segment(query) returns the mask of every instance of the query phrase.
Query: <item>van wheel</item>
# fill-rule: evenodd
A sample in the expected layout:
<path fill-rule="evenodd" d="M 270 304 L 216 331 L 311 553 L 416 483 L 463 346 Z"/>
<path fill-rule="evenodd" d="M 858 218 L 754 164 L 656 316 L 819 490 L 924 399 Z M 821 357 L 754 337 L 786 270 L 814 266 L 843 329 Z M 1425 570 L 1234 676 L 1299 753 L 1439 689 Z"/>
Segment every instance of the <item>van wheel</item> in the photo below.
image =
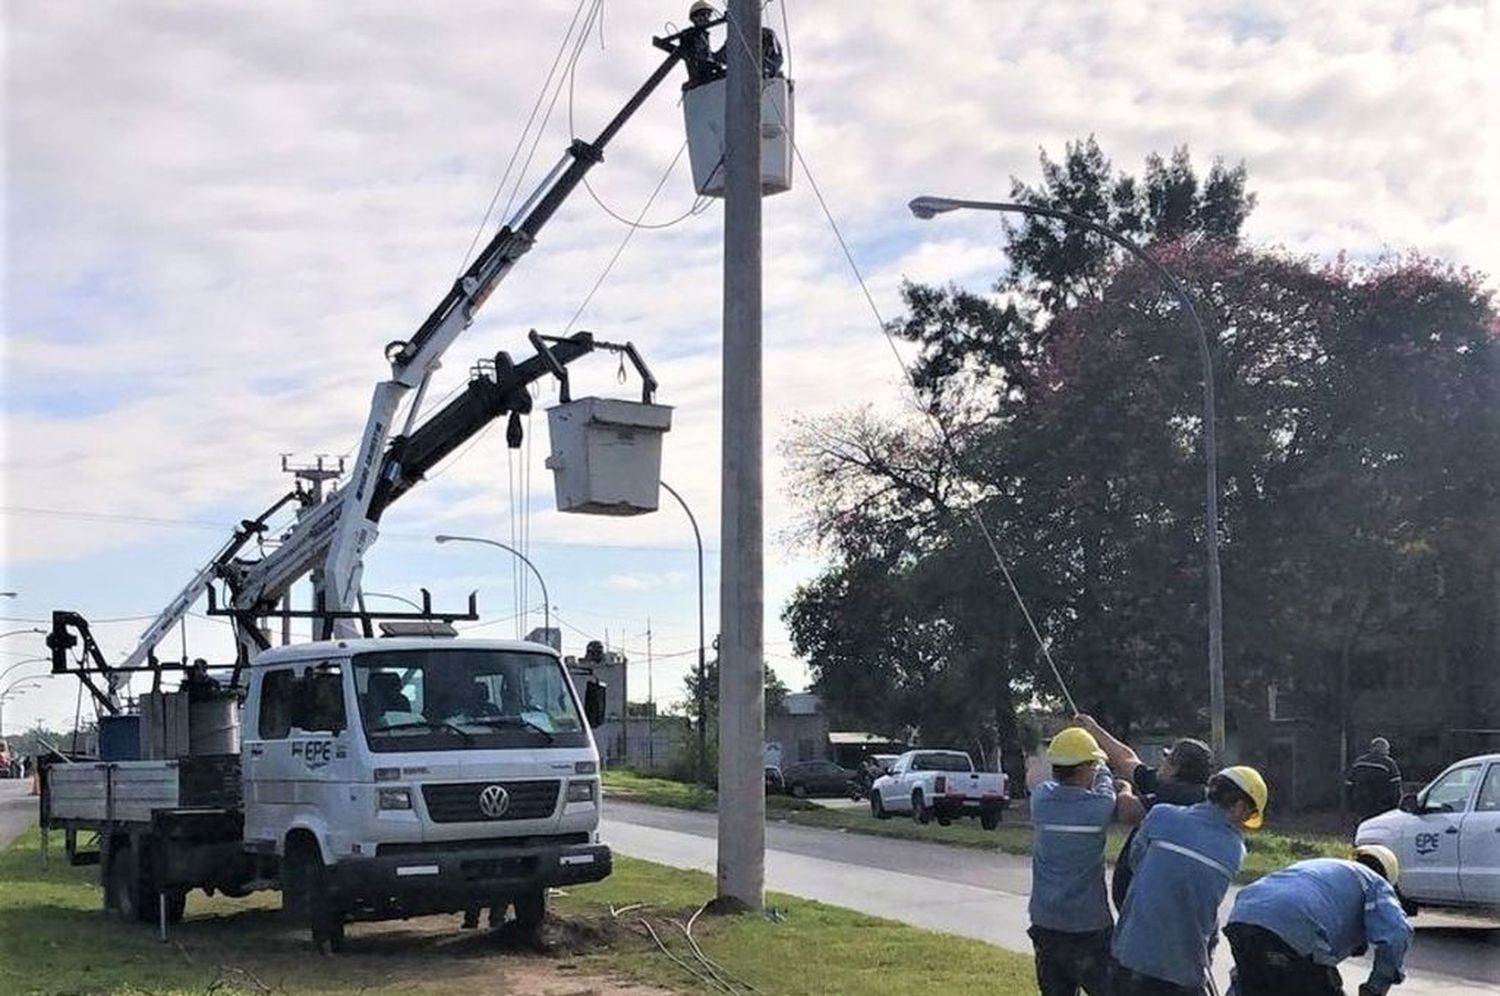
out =
<path fill-rule="evenodd" d="M 290 912 L 294 921 L 307 926 L 314 946 L 321 952 L 332 953 L 341 950 L 344 940 L 344 915 L 332 897 L 326 868 L 315 848 L 304 843 L 290 850 L 286 860 L 284 891 L 284 908 Z"/>
<path fill-rule="evenodd" d="M 930 824 L 932 817 L 930 810 L 926 807 L 922 792 L 918 790 L 912 793 L 912 815 L 915 822 L 923 825 Z"/>

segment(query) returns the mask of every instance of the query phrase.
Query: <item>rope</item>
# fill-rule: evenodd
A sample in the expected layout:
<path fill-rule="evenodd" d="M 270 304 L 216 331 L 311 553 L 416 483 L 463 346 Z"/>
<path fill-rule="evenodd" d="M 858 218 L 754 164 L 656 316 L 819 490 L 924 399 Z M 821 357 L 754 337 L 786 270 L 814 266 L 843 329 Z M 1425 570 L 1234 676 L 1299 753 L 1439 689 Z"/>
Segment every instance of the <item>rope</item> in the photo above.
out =
<path fill-rule="evenodd" d="M 828 223 L 876 321 L 892 352 L 915 399 L 918 391 L 915 379 L 900 353 L 890 329 L 883 318 L 866 281 L 787 122 L 783 118 L 780 122 L 787 134 L 798 162 L 807 178 L 817 201 Z M 1077 714 L 1077 707 L 1064 679 L 1022 596 L 991 532 L 976 508 L 969 508 L 967 512 L 979 529 L 1055 679 L 1070 710 Z M 929 407 L 918 404 L 918 409 L 932 422 L 939 442 L 956 466 L 964 464 L 935 413 Z M 749 44 L 738 24 L 728 21 L 733 32 L 746 52 L 753 56 L 755 51 Z"/>

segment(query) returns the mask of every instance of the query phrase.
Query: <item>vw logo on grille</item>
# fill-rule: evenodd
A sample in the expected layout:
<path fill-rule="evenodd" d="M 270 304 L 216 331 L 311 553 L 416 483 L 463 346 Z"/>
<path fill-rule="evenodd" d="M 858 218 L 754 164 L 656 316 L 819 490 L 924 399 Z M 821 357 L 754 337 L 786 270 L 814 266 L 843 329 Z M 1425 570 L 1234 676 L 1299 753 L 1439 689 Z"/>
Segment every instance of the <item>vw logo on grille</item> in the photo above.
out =
<path fill-rule="evenodd" d="M 505 813 L 509 804 L 509 794 L 503 786 L 496 784 L 492 784 L 485 787 L 479 794 L 479 807 L 483 815 L 490 819 L 497 819 Z"/>

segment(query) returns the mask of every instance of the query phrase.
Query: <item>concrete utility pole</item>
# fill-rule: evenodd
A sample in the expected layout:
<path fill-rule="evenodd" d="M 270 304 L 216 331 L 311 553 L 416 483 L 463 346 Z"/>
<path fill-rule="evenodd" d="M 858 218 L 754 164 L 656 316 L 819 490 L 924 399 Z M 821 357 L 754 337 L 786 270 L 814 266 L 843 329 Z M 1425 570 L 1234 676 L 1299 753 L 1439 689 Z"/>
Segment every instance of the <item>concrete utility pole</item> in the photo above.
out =
<path fill-rule="evenodd" d="M 719 906 L 759 910 L 763 903 L 765 820 L 763 757 L 764 724 L 763 585 L 761 150 L 761 10 L 759 0 L 730 0 L 728 16 L 725 134 L 725 202 L 723 312 L 723 380 L 719 786 L 717 883 Z"/>

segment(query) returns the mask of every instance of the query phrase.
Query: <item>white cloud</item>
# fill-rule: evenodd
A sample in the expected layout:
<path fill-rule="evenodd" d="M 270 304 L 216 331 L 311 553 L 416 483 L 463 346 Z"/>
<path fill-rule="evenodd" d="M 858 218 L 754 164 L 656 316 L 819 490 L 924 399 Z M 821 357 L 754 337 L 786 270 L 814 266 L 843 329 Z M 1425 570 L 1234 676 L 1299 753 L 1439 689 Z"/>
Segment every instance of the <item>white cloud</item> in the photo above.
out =
<path fill-rule="evenodd" d="M 347 453 L 354 445 L 386 342 L 409 335 L 449 285 L 534 99 L 572 5 L 465 0 L 430 3 L 71 4 L 18 0 L 7 5 L 5 364 L 5 504 L 192 520 L 253 515 L 286 489 L 277 454 Z M 919 224 L 904 209 L 916 193 L 1004 197 L 1012 174 L 1034 180 L 1036 152 L 1094 132 L 1122 169 L 1185 142 L 1198 158 L 1245 159 L 1261 205 L 1248 224 L 1252 237 L 1312 253 L 1415 247 L 1493 272 L 1500 266 L 1495 230 L 1494 36 L 1482 3 L 1209 2 L 955 3 L 791 6 L 798 140 L 886 318 L 898 315 L 901 277 L 986 288 L 1002 265 L 996 218 L 956 214 Z M 791 192 L 765 202 L 767 536 L 794 515 L 775 453 L 791 416 L 870 402 L 899 407 L 902 380 L 804 175 Z M 718 538 L 720 212 L 718 204 L 670 229 L 638 232 L 579 325 L 640 346 L 676 412 L 663 472 L 691 503 L 711 551 Z M 563 209 L 457 345 L 431 388 L 433 400 L 464 383 L 470 363 L 501 348 L 523 353 L 526 329 L 561 330 L 625 234 L 580 191 Z M 43 520 L 9 514 L 2 542 L 8 588 L 68 558 L 90 557 L 75 603 L 155 609 L 171 594 L 131 586 L 132 565 L 160 540 L 162 527 L 126 521 Z M 466 528 L 504 530 L 514 503 L 496 430 L 387 517 L 387 538 Z M 603 50 L 591 39 L 580 65 L 572 116 L 591 135 L 659 60 L 647 41 L 682 4 L 607 4 Z M 673 81 L 622 132 L 591 179 L 600 198 L 633 217 L 683 140 Z M 682 548 L 689 544 L 677 510 L 620 523 L 552 513 L 541 418 L 532 445 L 532 537 L 543 542 Z M 549 167 L 568 141 L 566 94 L 540 143 L 530 177 Z M 777 599 L 816 563 L 770 547 Z M 683 163 L 650 215 L 669 220 L 693 202 Z M 577 364 L 574 391 L 617 391 L 612 360 Z M 663 623 L 693 630 L 690 599 L 663 603 Z M 218 540 L 202 533 L 204 559 Z"/>
<path fill-rule="evenodd" d="M 632 592 L 648 591 L 667 586 L 675 586 L 683 583 L 687 576 L 681 572 L 646 573 L 641 572 L 611 574 L 600 582 L 604 587 L 619 591 Z"/>

